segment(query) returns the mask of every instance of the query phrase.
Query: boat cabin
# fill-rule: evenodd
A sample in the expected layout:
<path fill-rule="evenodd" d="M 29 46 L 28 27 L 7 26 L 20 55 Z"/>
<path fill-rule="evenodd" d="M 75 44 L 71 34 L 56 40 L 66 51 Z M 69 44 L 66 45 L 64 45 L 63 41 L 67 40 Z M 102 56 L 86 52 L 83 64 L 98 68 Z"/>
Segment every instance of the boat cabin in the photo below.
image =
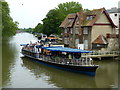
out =
<path fill-rule="evenodd" d="M 76 65 L 92 65 L 92 59 L 90 58 L 84 57 L 86 58 L 81 57 L 81 54 L 84 53 L 90 53 L 93 51 L 89 51 L 77 49 L 62 47 L 44 47 L 44 55 L 43 59 L 48 61 L 61 64 Z"/>

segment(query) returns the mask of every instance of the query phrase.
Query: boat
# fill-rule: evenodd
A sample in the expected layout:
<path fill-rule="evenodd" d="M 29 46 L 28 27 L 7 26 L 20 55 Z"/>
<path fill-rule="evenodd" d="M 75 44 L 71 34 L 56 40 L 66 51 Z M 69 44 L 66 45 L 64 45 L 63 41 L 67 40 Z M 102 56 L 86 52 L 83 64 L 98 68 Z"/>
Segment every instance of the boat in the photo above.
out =
<path fill-rule="evenodd" d="M 31 60 L 33 60 L 39 63 L 47 66 L 50 67 L 63 70 L 79 73 L 82 73 L 87 75 L 94 76 L 96 75 L 96 71 L 99 66 L 100 65 L 97 65 L 93 64 L 93 62 L 92 58 L 90 58 L 86 56 L 87 57 L 82 57 L 81 54 L 84 53 L 92 53 L 92 51 L 90 51 L 78 49 L 71 48 L 59 46 L 49 46 L 51 45 L 46 46 L 44 45 L 40 42 L 36 42 L 36 43 L 25 44 L 21 44 L 22 47 L 23 45 L 21 52 L 24 56 L 31 58 Z"/>

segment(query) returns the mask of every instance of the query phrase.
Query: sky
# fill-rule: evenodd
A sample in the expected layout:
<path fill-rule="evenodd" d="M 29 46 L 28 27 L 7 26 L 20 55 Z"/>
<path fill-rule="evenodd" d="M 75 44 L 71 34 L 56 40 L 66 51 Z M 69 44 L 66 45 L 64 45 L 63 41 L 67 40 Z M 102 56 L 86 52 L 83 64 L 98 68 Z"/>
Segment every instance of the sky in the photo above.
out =
<path fill-rule="evenodd" d="M 10 10 L 10 14 L 14 21 L 20 22 L 19 23 L 18 27 L 21 28 L 34 28 L 38 23 L 42 23 L 41 19 L 42 20 L 43 20 L 48 12 L 49 12 L 49 10 L 53 9 L 58 6 L 58 4 L 62 3 L 69 2 L 73 1 L 81 3 L 83 8 L 86 9 L 91 9 L 89 10 L 101 8 L 105 7 L 107 9 L 111 9 L 113 7 L 118 7 L 118 3 L 120 0 L 6 0 L 4 1 L 8 2 Z"/>

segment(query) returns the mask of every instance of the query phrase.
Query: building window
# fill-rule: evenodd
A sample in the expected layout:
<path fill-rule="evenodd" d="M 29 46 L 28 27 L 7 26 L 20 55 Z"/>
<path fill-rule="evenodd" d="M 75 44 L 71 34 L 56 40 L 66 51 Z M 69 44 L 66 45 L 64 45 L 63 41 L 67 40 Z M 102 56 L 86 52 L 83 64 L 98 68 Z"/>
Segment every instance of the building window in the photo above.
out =
<path fill-rule="evenodd" d="M 88 17 L 87 15 L 86 20 L 89 20 L 89 16 Z"/>
<path fill-rule="evenodd" d="M 68 23 L 70 23 L 73 19 L 72 18 L 68 18 Z"/>
<path fill-rule="evenodd" d="M 67 29 L 64 29 L 64 33 L 67 33 Z"/>
<path fill-rule="evenodd" d="M 68 38 L 64 38 L 64 44 L 68 44 Z"/>
<path fill-rule="evenodd" d="M 117 17 L 117 14 L 114 14 L 115 17 Z"/>
<path fill-rule="evenodd" d="M 79 34 L 79 30 L 77 26 L 75 29 L 75 34 Z"/>
<path fill-rule="evenodd" d="M 88 34 L 88 27 L 84 27 L 83 30 L 83 34 Z"/>
<path fill-rule="evenodd" d="M 70 33 L 73 34 L 73 28 L 70 28 Z"/>
<path fill-rule="evenodd" d="M 74 46 L 78 47 L 79 41 L 79 39 L 76 39 L 75 42 L 76 45 Z"/>
<path fill-rule="evenodd" d="M 96 15 L 87 15 L 86 20 L 92 20 L 95 16 Z"/>
<path fill-rule="evenodd" d="M 84 49 L 88 49 L 88 40 L 84 40 Z"/>

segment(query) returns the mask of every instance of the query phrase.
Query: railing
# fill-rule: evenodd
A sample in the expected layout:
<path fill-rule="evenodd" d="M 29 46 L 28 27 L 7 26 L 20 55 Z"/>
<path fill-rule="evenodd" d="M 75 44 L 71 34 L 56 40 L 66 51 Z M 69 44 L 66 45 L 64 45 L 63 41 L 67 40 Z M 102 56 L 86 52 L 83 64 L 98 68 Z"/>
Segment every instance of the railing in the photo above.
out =
<path fill-rule="evenodd" d="M 83 56 L 88 55 L 120 55 L 120 51 L 93 51 L 93 53 L 89 53 L 85 54 L 86 53 L 82 54 Z"/>
<path fill-rule="evenodd" d="M 74 59 L 64 58 L 56 56 L 43 55 L 43 61 L 47 61 L 48 62 L 60 64 L 71 65 L 93 65 L 93 63 L 92 59 L 85 57 L 86 58 L 80 57 L 82 58 L 78 59 L 72 58 Z"/>

